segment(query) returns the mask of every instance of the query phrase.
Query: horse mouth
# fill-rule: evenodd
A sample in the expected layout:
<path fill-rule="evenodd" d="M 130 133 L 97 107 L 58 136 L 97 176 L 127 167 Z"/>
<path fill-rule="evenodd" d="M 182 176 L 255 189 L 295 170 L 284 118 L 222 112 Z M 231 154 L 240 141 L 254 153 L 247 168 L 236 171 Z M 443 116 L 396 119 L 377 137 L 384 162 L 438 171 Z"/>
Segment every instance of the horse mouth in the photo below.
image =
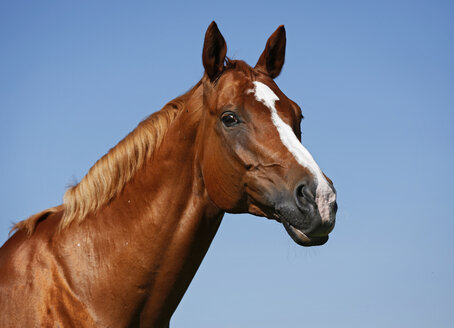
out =
<path fill-rule="evenodd" d="M 304 246 L 317 246 L 325 244 L 328 241 L 329 237 L 328 235 L 324 236 L 312 236 L 312 237 L 307 235 L 286 221 L 282 222 L 287 232 L 292 239 L 298 244 Z"/>

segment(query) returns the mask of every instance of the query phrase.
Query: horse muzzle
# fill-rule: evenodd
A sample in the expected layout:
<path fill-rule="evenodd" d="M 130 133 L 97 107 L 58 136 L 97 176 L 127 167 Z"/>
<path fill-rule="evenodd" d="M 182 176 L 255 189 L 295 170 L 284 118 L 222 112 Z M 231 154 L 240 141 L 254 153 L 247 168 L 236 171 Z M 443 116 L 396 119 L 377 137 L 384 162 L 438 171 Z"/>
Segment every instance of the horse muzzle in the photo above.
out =
<path fill-rule="evenodd" d="M 296 243 L 303 246 L 315 246 L 325 244 L 329 238 L 329 234 L 334 228 L 337 209 L 336 197 L 334 187 L 332 191 L 333 194 L 316 197 L 316 189 L 313 184 L 303 181 L 298 184 L 295 188 L 292 197 L 278 197 L 275 207 L 276 214 L 278 221 L 282 222 L 287 232 Z"/>

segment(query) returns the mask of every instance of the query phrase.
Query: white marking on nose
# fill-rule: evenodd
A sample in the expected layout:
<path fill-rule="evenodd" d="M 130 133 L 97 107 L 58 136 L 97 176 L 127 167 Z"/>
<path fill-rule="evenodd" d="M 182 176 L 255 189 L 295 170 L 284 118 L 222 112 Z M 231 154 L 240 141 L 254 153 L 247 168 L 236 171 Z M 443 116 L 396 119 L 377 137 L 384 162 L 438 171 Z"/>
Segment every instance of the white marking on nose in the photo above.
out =
<path fill-rule="evenodd" d="M 316 200 L 322 220 L 326 221 L 330 220 L 330 213 L 329 204 L 335 201 L 336 195 L 332 188 L 329 185 L 321 170 L 309 152 L 300 142 L 289 125 L 282 120 L 278 114 L 274 103 L 279 100 L 278 96 L 265 84 L 258 81 L 253 81 L 254 89 L 249 90 L 248 93 L 254 93 L 256 99 L 270 109 L 271 115 L 271 119 L 277 130 L 281 140 L 284 145 L 300 165 L 308 169 L 313 175 L 317 186 L 316 193 Z"/>

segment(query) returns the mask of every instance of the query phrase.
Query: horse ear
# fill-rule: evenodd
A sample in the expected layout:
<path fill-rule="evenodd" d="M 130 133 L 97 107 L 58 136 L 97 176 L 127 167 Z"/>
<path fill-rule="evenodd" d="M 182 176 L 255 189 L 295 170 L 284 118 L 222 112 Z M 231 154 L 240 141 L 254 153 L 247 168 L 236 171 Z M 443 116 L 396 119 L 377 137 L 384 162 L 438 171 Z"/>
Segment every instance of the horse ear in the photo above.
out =
<path fill-rule="evenodd" d="M 207 29 L 205 36 L 202 58 L 204 67 L 207 74 L 212 82 L 222 71 L 224 67 L 224 62 L 227 50 L 226 43 L 215 22 L 213 21 Z"/>
<path fill-rule="evenodd" d="M 286 36 L 285 27 L 282 25 L 277 28 L 277 29 L 269 38 L 266 44 L 266 46 L 257 63 L 255 67 L 258 70 L 268 75 L 273 79 L 279 75 L 283 66 L 285 58 Z"/>

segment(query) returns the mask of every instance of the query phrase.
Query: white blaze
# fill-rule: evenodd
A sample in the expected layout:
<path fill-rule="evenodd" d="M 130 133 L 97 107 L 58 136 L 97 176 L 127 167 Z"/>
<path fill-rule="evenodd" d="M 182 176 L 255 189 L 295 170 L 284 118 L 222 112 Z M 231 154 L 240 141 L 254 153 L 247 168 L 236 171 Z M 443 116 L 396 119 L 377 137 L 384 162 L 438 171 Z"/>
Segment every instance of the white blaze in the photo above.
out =
<path fill-rule="evenodd" d="M 300 165 L 306 168 L 313 174 L 317 188 L 316 189 L 316 201 L 322 220 L 327 222 L 330 218 L 329 204 L 336 200 L 336 196 L 333 190 L 329 185 L 321 170 L 309 152 L 300 142 L 294 133 L 291 127 L 284 122 L 279 116 L 275 107 L 275 103 L 279 98 L 267 85 L 261 82 L 254 81 L 254 89 L 248 91 L 255 94 L 256 99 L 270 109 L 271 115 L 271 119 L 277 130 L 281 140 L 284 145 L 289 151 Z"/>

